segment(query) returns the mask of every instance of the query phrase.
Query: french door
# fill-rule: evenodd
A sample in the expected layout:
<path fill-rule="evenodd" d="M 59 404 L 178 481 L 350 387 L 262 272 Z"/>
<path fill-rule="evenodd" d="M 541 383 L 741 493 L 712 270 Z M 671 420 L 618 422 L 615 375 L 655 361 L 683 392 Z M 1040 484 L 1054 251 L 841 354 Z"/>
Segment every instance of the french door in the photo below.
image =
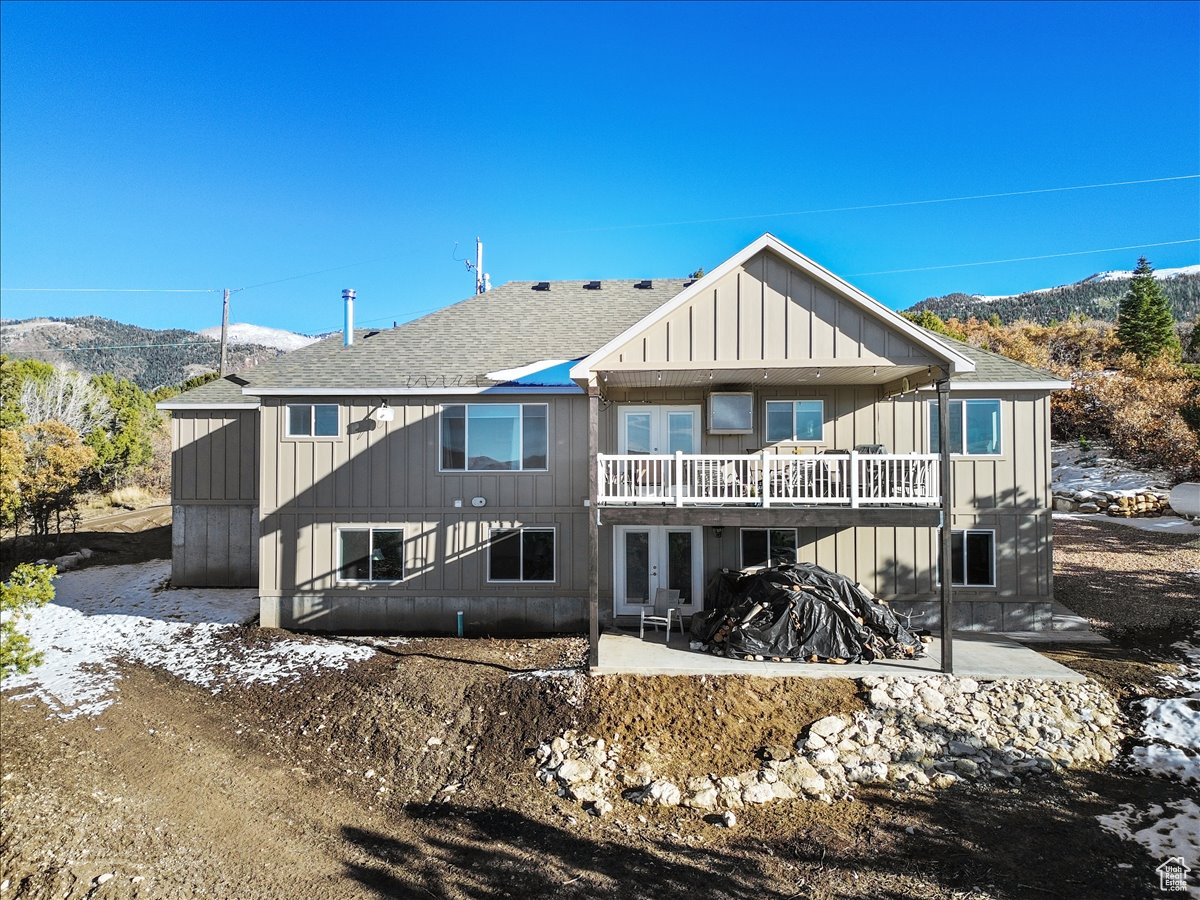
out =
<path fill-rule="evenodd" d="M 620 407 L 620 425 L 618 437 L 618 454 L 673 454 L 677 451 L 688 453 L 700 452 L 698 435 L 700 416 L 700 406 L 647 405 Z"/>
<path fill-rule="evenodd" d="M 652 604 L 657 588 L 667 588 L 681 591 L 676 606 L 686 616 L 702 610 L 702 580 L 703 576 L 702 529 L 698 526 L 630 526 L 614 527 L 614 614 L 619 615 L 637 615 L 643 605 Z"/>

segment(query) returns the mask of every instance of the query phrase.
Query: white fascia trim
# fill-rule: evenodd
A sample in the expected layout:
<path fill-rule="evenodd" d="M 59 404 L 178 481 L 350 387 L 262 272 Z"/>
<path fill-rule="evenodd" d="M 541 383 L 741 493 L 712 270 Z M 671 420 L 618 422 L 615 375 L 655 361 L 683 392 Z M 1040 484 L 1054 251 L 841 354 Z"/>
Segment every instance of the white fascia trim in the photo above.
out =
<path fill-rule="evenodd" d="M 199 410 L 251 410 L 260 408 L 260 404 L 256 402 L 199 403 L 163 401 L 156 404 L 155 408 L 159 410 L 176 411 Z"/>
<path fill-rule="evenodd" d="M 412 396 L 512 395 L 578 395 L 585 392 L 577 386 L 545 387 L 539 386 L 497 386 L 493 387 L 457 387 L 403 388 L 387 387 L 363 388 L 287 388 L 251 387 L 243 388 L 243 393 L 256 396 L 281 396 L 298 397 L 321 396 L 374 396 L 379 397 Z"/>
<path fill-rule="evenodd" d="M 949 348 L 897 313 L 770 234 L 766 233 L 703 277 L 581 361 L 570 370 L 571 379 L 585 381 L 591 378 L 591 366 L 640 332 L 650 327 L 693 298 L 711 287 L 723 277 L 764 249 L 770 249 L 807 274 L 851 300 L 863 306 L 886 323 L 900 331 L 935 357 L 949 362 L 952 375 L 976 371 L 974 362 Z"/>
<path fill-rule="evenodd" d="M 1004 390 L 1045 390 L 1049 391 L 1067 389 L 1072 388 L 1072 383 L 1068 381 L 1055 380 L 1039 381 L 1019 381 L 1005 382 L 1001 381 L 979 382 L 967 382 L 955 383 L 952 378 L 950 383 L 951 391 L 955 392 L 971 390 L 985 390 L 989 391 Z M 917 389 L 923 392 L 934 392 L 937 388 L 933 385 L 926 385 Z"/>

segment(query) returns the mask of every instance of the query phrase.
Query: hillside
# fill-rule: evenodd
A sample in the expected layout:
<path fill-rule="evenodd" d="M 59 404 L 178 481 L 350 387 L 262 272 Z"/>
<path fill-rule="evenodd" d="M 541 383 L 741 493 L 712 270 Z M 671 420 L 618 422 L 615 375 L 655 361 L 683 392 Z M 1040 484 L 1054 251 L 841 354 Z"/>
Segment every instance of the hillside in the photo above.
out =
<path fill-rule="evenodd" d="M 1080 313 L 1089 318 L 1114 321 L 1121 298 L 1128 291 L 1131 273 L 1118 271 L 1098 273 L 1073 284 L 1024 292 L 1019 294 L 1002 296 L 986 296 L 958 293 L 923 300 L 911 307 L 910 312 L 929 310 L 944 319 L 952 317 L 985 319 L 995 314 L 1006 324 L 1021 319 L 1045 325 L 1053 320 L 1064 321 L 1071 315 Z M 1177 322 L 1186 322 L 1200 315 L 1200 266 L 1191 266 L 1180 269 L 1163 269 L 1155 273 L 1172 305 Z"/>
<path fill-rule="evenodd" d="M 193 331 L 182 329 L 148 329 L 100 317 L 88 316 L 71 318 L 41 318 L 0 321 L 0 352 L 15 357 L 30 357 L 96 374 L 111 373 L 128 378 L 147 391 L 217 369 L 219 362 L 219 343 Z M 281 330 L 238 325 L 233 333 L 228 353 L 229 368 L 234 371 L 251 366 L 313 340 Z M 245 341 L 256 337 L 271 344 Z"/>
<path fill-rule="evenodd" d="M 285 352 L 302 348 L 318 341 L 320 338 L 308 336 L 285 330 L 245 323 L 230 323 L 227 334 L 230 344 L 255 345 L 272 348 Z M 200 336 L 219 341 L 221 329 L 219 325 L 199 331 Z"/>

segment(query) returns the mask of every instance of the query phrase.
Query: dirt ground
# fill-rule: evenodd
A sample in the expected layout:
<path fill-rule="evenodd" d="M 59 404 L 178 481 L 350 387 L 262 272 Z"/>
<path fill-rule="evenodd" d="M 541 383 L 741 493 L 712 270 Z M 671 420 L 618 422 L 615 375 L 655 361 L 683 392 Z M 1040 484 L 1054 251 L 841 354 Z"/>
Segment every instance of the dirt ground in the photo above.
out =
<path fill-rule="evenodd" d="M 917 796 L 874 790 L 832 806 L 802 800 L 741 811 L 737 828 L 723 829 L 693 810 L 648 809 L 621 802 L 607 818 L 595 819 L 537 785 L 528 755 L 540 741 L 569 726 L 622 744 L 630 754 L 653 753 L 656 767 L 679 776 L 754 767 L 756 752 L 789 744 L 807 721 L 859 705 L 849 680 L 529 677 L 529 671 L 579 665 L 585 647 L 578 638 L 528 641 L 415 638 L 382 642 L 374 658 L 282 688 L 247 685 L 212 694 L 156 670 L 129 666 L 119 684 L 119 701 L 97 718 L 50 719 L 37 701 L 0 700 L 3 819 L 0 834 L 0 898 L 280 897 L 647 897 L 796 898 L 1151 897 L 1154 858 L 1099 828 L 1094 818 L 1128 802 L 1161 802 L 1187 795 L 1180 785 L 1107 768 L 1015 789 L 980 788 Z M 1187 542 L 1110 525 L 1069 524 L 1056 533 L 1057 590 L 1066 602 L 1122 637 L 1112 645 L 1085 649 L 1050 647 L 1047 653 L 1104 681 L 1129 704 L 1170 668 L 1170 642 L 1200 622 L 1200 604 L 1189 573 L 1200 569 Z M 283 633 L 244 628 L 230 642 L 279 640 Z M 1152 609 L 1159 596 L 1168 596 L 1172 611 L 1164 622 Z M 1119 561 L 1121 578 L 1099 578 Z"/>

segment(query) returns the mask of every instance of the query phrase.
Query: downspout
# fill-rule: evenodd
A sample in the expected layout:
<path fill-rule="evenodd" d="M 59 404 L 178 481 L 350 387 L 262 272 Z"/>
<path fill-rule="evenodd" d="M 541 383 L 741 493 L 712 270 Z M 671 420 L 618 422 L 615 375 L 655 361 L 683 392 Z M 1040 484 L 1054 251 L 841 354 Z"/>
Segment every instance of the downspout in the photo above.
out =
<path fill-rule="evenodd" d="M 941 513 L 939 530 L 941 570 L 941 637 L 942 671 L 947 674 L 953 674 L 952 547 L 952 517 L 953 505 L 949 418 L 950 383 L 947 377 L 937 382 L 939 432 Z"/>

